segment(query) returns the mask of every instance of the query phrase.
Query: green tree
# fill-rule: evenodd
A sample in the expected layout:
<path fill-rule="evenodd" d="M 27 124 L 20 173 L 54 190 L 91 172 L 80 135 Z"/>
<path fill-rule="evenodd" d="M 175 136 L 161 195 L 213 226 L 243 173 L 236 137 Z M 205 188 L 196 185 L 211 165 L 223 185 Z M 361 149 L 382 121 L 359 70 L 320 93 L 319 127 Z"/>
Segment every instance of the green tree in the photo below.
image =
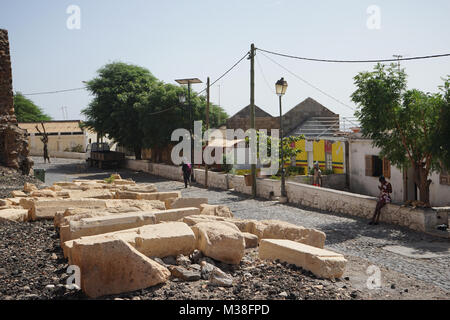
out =
<path fill-rule="evenodd" d="M 380 148 L 380 155 L 388 159 L 399 168 L 414 167 L 414 180 L 420 191 L 420 200 L 429 205 L 429 188 L 431 181 L 428 177 L 434 171 L 441 171 L 443 166 L 449 166 L 448 149 L 443 145 L 443 141 L 449 141 L 448 128 L 444 129 L 449 121 L 448 79 L 443 89 L 444 93 L 424 93 L 418 90 L 406 90 L 407 84 L 405 70 L 398 70 L 394 64 L 387 66 L 378 63 L 373 72 L 361 72 L 354 78 L 357 89 L 351 96 L 353 101 L 359 105 L 356 115 L 361 123 L 363 136 L 373 140 L 373 145 Z"/>
<path fill-rule="evenodd" d="M 14 102 L 15 114 L 18 122 L 36 122 L 49 121 L 53 119 L 49 115 L 45 114 L 41 108 L 34 104 L 34 102 L 27 98 L 19 92 L 14 93 Z"/>
<path fill-rule="evenodd" d="M 87 86 L 94 98 L 87 108 L 81 112 L 88 118 L 84 125 L 103 135 L 107 135 L 112 139 L 124 146 L 134 151 L 136 159 L 141 159 L 141 150 L 144 144 L 144 133 L 142 129 L 140 116 L 141 111 L 149 93 L 153 91 L 157 85 L 157 80 L 147 69 L 134 65 L 119 62 L 115 62 L 106 65 L 99 70 L 96 78 L 87 82 Z"/>

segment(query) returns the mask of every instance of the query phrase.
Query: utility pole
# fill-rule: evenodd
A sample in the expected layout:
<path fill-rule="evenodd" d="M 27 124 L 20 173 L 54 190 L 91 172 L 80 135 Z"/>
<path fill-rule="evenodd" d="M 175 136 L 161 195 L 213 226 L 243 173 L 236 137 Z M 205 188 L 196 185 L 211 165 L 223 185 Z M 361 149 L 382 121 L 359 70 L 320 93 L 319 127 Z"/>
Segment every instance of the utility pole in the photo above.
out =
<path fill-rule="evenodd" d="M 254 44 L 251 44 L 250 55 L 251 66 L 250 75 L 250 127 L 256 131 L 255 114 L 255 73 L 254 64 L 255 52 L 255 48 Z M 251 164 L 252 186 L 252 198 L 256 198 L 257 191 L 256 186 L 256 164 Z"/>
<path fill-rule="evenodd" d="M 206 114 L 206 132 L 208 132 L 209 128 L 209 118 L 210 100 L 210 79 L 208 76 L 207 81 L 207 95 Z M 205 161 L 205 185 L 207 189 L 208 187 L 208 165 Z M 209 140 L 209 137 L 208 138 Z"/>

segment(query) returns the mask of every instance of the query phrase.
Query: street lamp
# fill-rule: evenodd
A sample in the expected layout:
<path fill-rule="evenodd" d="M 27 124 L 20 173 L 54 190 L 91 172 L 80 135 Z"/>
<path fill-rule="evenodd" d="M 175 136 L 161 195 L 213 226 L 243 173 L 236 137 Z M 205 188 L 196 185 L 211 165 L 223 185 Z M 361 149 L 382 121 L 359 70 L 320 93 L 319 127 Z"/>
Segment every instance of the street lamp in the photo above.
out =
<path fill-rule="evenodd" d="M 286 92 L 288 86 L 287 81 L 284 80 L 284 78 L 282 78 L 276 82 L 276 93 L 279 97 L 280 119 L 280 145 L 281 167 L 281 199 L 283 202 L 286 201 L 286 197 L 285 176 L 284 164 L 283 145 L 283 136 L 284 138 L 283 129 L 283 124 L 282 101 L 282 97 Z"/>
<path fill-rule="evenodd" d="M 190 126 L 191 148 L 191 157 L 190 161 L 192 166 L 194 165 L 194 142 L 192 138 L 193 136 L 193 118 L 192 109 L 190 101 L 190 98 L 191 84 L 195 84 L 202 83 L 201 79 L 195 78 L 191 78 L 187 79 L 181 79 L 175 80 L 178 84 L 182 85 L 186 85 L 187 83 L 188 89 L 188 96 L 189 118 Z M 191 181 L 195 181 L 194 172 L 194 170 L 192 170 Z M 180 102 L 183 103 L 182 101 L 183 97 L 179 96 Z"/>

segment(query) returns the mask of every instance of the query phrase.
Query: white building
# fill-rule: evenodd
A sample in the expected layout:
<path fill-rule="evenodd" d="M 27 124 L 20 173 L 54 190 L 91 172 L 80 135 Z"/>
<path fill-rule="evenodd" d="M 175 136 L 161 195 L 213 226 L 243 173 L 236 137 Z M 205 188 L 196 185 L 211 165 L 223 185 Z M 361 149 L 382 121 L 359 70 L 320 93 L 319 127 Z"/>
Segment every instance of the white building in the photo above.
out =
<path fill-rule="evenodd" d="M 413 169 L 409 168 L 406 172 L 390 164 L 388 160 L 379 157 L 380 149 L 376 147 L 372 146 L 372 140 L 362 138 L 361 133 L 356 133 L 349 136 L 349 177 L 350 191 L 356 193 L 374 196 L 378 196 L 379 176 L 384 175 L 391 184 L 393 189 L 392 198 L 393 202 L 400 203 L 409 200 L 420 200 L 418 188 L 415 185 L 413 178 Z M 430 204 L 433 206 L 450 206 L 450 174 L 433 172 L 429 178 L 432 180 L 430 187 Z"/>

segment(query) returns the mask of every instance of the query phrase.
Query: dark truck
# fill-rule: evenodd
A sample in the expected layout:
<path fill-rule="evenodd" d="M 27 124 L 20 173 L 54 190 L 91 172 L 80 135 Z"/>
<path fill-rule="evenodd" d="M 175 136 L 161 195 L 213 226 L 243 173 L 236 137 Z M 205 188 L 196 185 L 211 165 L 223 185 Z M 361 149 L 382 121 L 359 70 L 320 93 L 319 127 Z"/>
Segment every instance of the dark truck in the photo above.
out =
<path fill-rule="evenodd" d="M 87 152 L 89 154 L 89 158 L 86 160 L 90 167 L 107 168 L 117 168 L 122 166 L 124 162 L 125 158 L 125 154 L 120 152 L 110 151 L 110 146 L 106 143 L 93 143 L 88 145 Z"/>

